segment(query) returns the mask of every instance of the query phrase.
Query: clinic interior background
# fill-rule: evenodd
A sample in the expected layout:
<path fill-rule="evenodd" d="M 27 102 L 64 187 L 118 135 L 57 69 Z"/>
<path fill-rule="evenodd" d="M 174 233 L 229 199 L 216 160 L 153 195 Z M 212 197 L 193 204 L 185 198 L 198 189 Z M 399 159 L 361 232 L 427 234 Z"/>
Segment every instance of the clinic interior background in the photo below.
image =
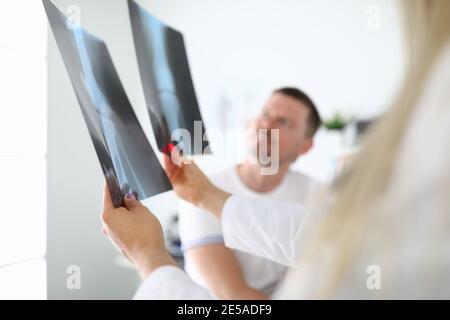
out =
<path fill-rule="evenodd" d="M 76 99 L 53 36 L 48 28 L 41 2 L 36 0 L 19 0 L 0 3 L 0 82 L 2 103 L 0 109 L 0 165 L 2 208 L 0 215 L 0 298 L 107 299 L 130 298 L 139 283 L 138 275 L 101 234 L 100 211 L 103 177 Z M 141 0 L 137 1 L 155 15 L 184 34 L 194 83 L 202 114 L 208 129 L 223 130 L 243 127 L 248 120 L 255 116 L 272 90 L 282 86 L 296 86 L 306 91 L 316 103 L 323 118 L 332 117 L 336 112 L 359 119 L 372 119 L 381 115 L 398 88 L 404 69 L 404 47 L 401 41 L 400 20 L 394 1 L 384 0 L 235 0 Z M 154 144 L 139 77 L 126 4 L 126 0 L 54 0 L 55 4 L 67 14 L 79 9 L 82 26 L 106 41 L 125 89 L 150 141 Z M 293 166 L 325 182 L 331 181 L 336 169 L 336 160 L 353 149 L 341 135 L 321 128 L 316 138 L 316 148 L 309 154 Z M 174 194 L 167 193 L 147 200 L 145 204 L 159 217 L 167 230 L 170 226 L 177 209 Z M 200 161 L 207 171 L 216 170 L 231 164 L 221 158 L 211 166 L 206 159 Z M 71 288 L 67 280 L 74 270 L 80 271 L 81 288 Z M 211 139 L 213 152 L 215 142 Z"/>

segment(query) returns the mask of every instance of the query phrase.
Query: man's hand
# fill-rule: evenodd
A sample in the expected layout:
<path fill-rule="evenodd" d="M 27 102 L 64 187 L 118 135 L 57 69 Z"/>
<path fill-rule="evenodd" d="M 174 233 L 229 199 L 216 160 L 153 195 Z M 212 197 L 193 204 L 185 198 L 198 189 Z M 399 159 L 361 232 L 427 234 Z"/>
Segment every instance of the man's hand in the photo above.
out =
<path fill-rule="evenodd" d="M 107 185 L 105 183 L 104 192 L 102 215 L 103 226 L 102 231 L 122 253 L 132 262 L 143 278 L 145 278 L 158 267 L 166 265 L 176 265 L 174 261 L 170 256 L 165 248 L 164 237 L 162 228 L 157 218 L 130 193 L 125 197 L 124 202 L 125 207 L 114 208 Z"/>
<path fill-rule="evenodd" d="M 164 164 L 166 172 L 173 186 L 175 193 L 181 198 L 197 206 L 198 206 L 207 193 L 211 191 L 214 187 L 209 180 L 193 161 L 181 156 L 176 148 L 173 148 L 170 157 L 166 154 L 164 154 Z"/>
<path fill-rule="evenodd" d="M 171 153 L 171 157 L 164 153 L 164 163 L 166 172 L 172 184 L 174 190 L 177 195 L 184 200 L 190 202 L 196 206 L 204 209 L 220 217 L 223 206 L 226 201 L 231 195 L 213 185 L 205 175 L 198 167 L 195 163 L 181 156 L 176 148 L 174 148 Z"/>

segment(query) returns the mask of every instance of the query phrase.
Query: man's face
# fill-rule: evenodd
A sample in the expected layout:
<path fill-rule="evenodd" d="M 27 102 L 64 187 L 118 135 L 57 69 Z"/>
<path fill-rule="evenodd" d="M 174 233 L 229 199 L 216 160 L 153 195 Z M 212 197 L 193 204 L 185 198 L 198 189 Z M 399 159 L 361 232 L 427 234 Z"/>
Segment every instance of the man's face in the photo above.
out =
<path fill-rule="evenodd" d="M 279 93 L 274 93 L 268 100 L 262 109 L 261 113 L 254 122 L 252 129 L 257 129 L 258 133 L 250 139 L 250 148 L 254 155 L 257 155 L 258 149 L 265 142 L 267 146 L 267 155 L 272 157 L 271 150 L 271 129 L 278 129 L 279 135 L 278 146 L 280 163 L 292 162 L 299 156 L 307 152 L 312 146 L 312 139 L 307 134 L 307 122 L 309 115 L 309 111 L 303 103 L 289 96 Z M 259 129 L 268 129 L 266 130 L 258 130 Z"/>

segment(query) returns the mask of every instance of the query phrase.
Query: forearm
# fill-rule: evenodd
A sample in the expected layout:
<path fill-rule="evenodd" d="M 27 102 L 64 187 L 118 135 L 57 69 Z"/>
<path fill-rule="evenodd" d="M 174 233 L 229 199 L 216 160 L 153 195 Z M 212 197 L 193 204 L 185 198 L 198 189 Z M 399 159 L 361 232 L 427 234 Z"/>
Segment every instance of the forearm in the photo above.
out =
<path fill-rule="evenodd" d="M 227 200 L 231 195 L 230 193 L 226 192 L 210 183 L 210 185 L 201 192 L 201 195 L 198 202 L 198 207 L 213 214 L 220 219 L 221 218 L 222 210 Z"/>
<path fill-rule="evenodd" d="M 186 251 L 186 257 L 194 269 L 197 269 L 198 273 L 202 275 L 203 280 L 211 292 L 219 299 L 232 300 L 260 300 L 269 298 L 259 291 L 251 287 L 247 282 L 238 260 L 233 252 L 222 244 L 211 244 L 192 248 Z"/>
<path fill-rule="evenodd" d="M 146 279 L 153 272 L 160 267 L 167 266 L 177 266 L 176 262 L 173 259 L 166 250 L 162 251 L 154 252 L 148 252 L 144 250 L 143 251 L 133 255 L 132 262 L 136 268 L 142 279 Z"/>
<path fill-rule="evenodd" d="M 255 289 L 247 286 L 243 286 L 245 287 L 235 288 L 227 288 L 222 291 L 222 293 L 218 294 L 218 298 L 225 300 L 267 300 L 270 298 L 269 297 L 258 290 Z"/>
<path fill-rule="evenodd" d="M 143 300 L 151 299 L 188 300 L 192 299 L 207 300 L 214 298 L 209 294 L 207 290 L 193 282 L 183 270 L 179 268 L 170 266 L 171 267 L 164 267 L 156 269 L 149 277 L 145 279 L 134 296 L 134 299 Z"/>
<path fill-rule="evenodd" d="M 262 293 L 262 292 L 247 285 L 246 281 L 242 278 L 240 278 L 236 273 L 231 276 L 225 273 L 223 277 L 218 278 L 218 277 L 213 278 L 209 277 L 205 278 L 207 286 L 212 293 L 217 298 L 221 300 L 266 300 L 270 298 Z"/>

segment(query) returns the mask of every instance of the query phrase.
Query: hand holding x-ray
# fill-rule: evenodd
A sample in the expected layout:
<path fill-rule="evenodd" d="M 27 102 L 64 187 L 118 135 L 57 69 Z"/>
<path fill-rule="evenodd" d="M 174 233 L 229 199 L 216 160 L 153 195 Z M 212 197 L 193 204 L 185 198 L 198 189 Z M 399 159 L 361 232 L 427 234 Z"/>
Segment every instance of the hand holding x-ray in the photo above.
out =
<path fill-rule="evenodd" d="M 164 156 L 164 166 L 168 177 L 176 194 L 183 199 L 214 214 L 219 217 L 226 201 L 230 196 L 230 194 L 217 187 L 213 184 L 193 161 L 181 155 L 177 148 L 173 148 L 170 157 L 166 154 Z"/>
<path fill-rule="evenodd" d="M 103 225 L 102 230 L 103 232 L 120 252 L 129 259 L 139 272 L 142 278 L 146 278 L 150 273 L 158 267 L 164 265 L 176 265 L 165 248 L 163 231 L 160 223 L 154 215 L 134 197 L 133 193 L 128 193 L 124 199 L 124 207 L 116 208 L 115 207 L 106 184 L 105 185 L 103 195 L 102 218 Z"/>

